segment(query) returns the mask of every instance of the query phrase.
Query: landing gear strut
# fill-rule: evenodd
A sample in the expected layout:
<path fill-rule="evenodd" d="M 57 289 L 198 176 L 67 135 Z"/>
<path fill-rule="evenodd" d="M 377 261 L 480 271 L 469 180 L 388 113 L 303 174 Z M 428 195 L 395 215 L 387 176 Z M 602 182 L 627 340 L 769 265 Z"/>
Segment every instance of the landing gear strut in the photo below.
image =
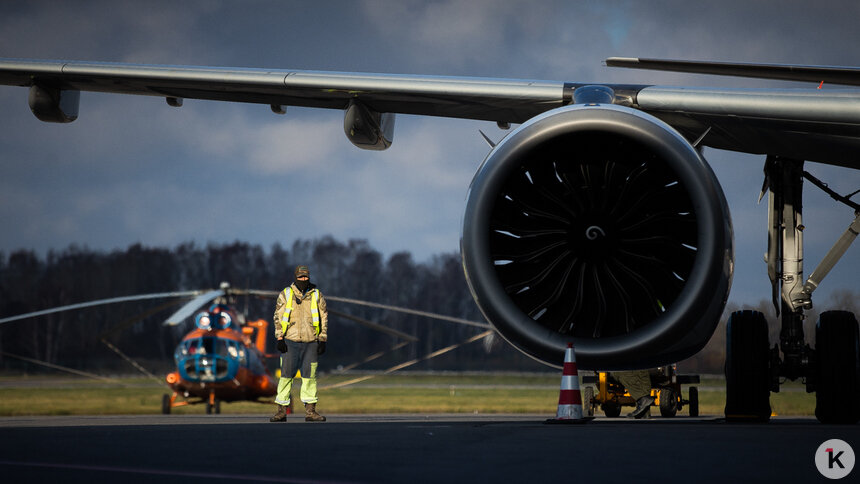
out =
<path fill-rule="evenodd" d="M 812 308 L 812 293 L 860 232 L 860 206 L 837 194 L 811 175 L 803 171 L 803 161 L 768 156 L 765 166 L 765 184 L 761 192 L 770 191 L 768 202 L 769 218 L 767 265 L 773 289 L 773 303 L 781 322 L 779 344 L 769 348 L 767 323 L 762 313 L 754 311 L 740 311 L 732 314 L 727 324 L 726 381 L 727 388 L 726 417 L 728 421 L 744 420 L 767 421 L 770 417 L 769 392 L 778 392 L 782 379 L 805 381 L 807 392 L 816 392 L 816 416 L 823 423 L 856 423 L 860 418 L 860 346 L 857 321 L 852 313 L 845 311 L 829 311 L 821 314 L 816 329 L 816 349 L 805 343 L 803 325 L 804 311 Z M 855 220 L 804 283 L 803 278 L 803 258 L 802 189 L 803 177 L 808 179 L 835 199 L 855 209 Z"/>

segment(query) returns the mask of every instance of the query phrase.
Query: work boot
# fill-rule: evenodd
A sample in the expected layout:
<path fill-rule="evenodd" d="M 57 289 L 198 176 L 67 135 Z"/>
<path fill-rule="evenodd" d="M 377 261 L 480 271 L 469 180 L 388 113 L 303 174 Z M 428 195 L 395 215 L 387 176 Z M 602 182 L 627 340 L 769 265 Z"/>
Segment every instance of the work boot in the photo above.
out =
<path fill-rule="evenodd" d="M 645 396 L 638 399 L 636 407 L 633 412 L 627 415 L 628 418 L 641 419 L 647 415 L 650 409 L 650 405 L 656 401 L 655 397 L 648 395 L 650 396 Z"/>
<path fill-rule="evenodd" d="M 326 418 L 315 411 L 316 403 L 305 403 L 306 412 L 306 416 L 304 420 L 312 422 L 325 422 Z"/>
<path fill-rule="evenodd" d="M 277 413 L 270 418 L 270 422 L 286 422 L 287 418 L 287 411 L 288 407 L 283 405 L 277 405 Z"/>

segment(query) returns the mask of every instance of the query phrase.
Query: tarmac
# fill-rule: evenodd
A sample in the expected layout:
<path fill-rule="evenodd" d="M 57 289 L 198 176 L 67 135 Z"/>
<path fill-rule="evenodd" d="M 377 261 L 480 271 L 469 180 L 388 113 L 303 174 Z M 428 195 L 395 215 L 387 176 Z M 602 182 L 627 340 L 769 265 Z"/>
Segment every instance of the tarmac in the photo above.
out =
<path fill-rule="evenodd" d="M 644 420 L 599 417 L 580 425 L 546 425 L 547 415 L 500 414 L 388 415 L 328 415 L 327 423 L 305 423 L 302 415 L 291 414 L 286 423 L 268 423 L 268 415 L 195 415 L 0 417 L 0 474 L 3 482 L 73 482 L 172 483 L 209 482 L 352 483 L 455 483 L 616 482 L 633 483 L 656 482 L 828 482 L 816 469 L 814 455 L 821 442 L 835 438 L 846 441 L 860 454 L 860 426 L 822 425 L 812 418 L 772 418 L 769 423 L 727 423 L 718 416 L 659 418 Z M 857 482 L 860 470 L 855 469 L 843 482 Z"/>

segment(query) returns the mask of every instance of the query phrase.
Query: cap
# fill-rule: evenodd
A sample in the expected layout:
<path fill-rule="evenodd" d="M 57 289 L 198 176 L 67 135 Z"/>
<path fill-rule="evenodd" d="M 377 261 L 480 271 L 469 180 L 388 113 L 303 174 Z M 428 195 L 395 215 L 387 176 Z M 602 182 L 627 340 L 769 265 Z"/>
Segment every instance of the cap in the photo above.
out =
<path fill-rule="evenodd" d="M 296 267 L 295 272 L 295 277 L 297 278 L 301 276 L 308 276 L 309 278 L 309 270 L 308 266 L 302 265 L 300 265 Z"/>

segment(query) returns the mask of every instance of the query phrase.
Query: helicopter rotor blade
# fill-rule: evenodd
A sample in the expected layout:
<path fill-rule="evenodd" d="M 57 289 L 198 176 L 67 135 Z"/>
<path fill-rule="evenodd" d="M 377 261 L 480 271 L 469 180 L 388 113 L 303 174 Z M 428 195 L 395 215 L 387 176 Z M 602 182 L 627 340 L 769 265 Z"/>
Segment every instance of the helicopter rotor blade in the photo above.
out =
<path fill-rule="evenodd" d="M 350 364 L 338 369 L 338 372 L 345 372 L 353 369 L 360 365 L 364 364 L 377 359 L 389 353 L 391 353 L 409 344 L 409 342 L 405 341 L 401 341 L 388 349 L 378 352 L 367 357 L 360 361 Z"/>
<path fill-rule="evenodd" d="M 190 316 L 202 306 L 219 297 L 224 295 L 226 292 L 222 289 L 218 289 L 209 291 L 194 298 L 173 314 L 164 321 L 163 325 L 170 326 L 178 325 Z"/>
<path fill-rule="evenodd" d="M 74 374 L 111 383 L 116 383 L 121 384 L 121 382 L 115 379 L 102 376 L 91 373 L 85 372 L 71 368 L 54 364 L 44 361 L 27 357 L 0 351 L 0 355 L 6 356 L 42 366 L 65 372 Z"/>
<path fill-rule="evenodd" d="M 418 338 L 389 327 L 361 318 L 332 309 L 328 309 L 329 313 L 336 316 L 351 320 L 362 325 L 374 330 L 382 332 L 399 338 L 407 341 L 408 342 L 414 342 L 418 341 Z"/>
<path fill-rule="evenodd" d="M 326 295 L 325 298 L 332 301 L 371 307 L 430 318 L 445 321 L 488 329 L 494 329 L 489 323 L 480 322 L 423 311 L 360 300 Z M 262 290 L 256 289 L 248 289 L 246 294 L 268 297 L 277 297 L 281 291 Z"/>
<path fill-rule="evenodd" d="M 383 309 L 440 320 L 487 329 L 494 329 L 490 324 L 454 317 L 423 311 L 365 301 L 339 297 L 333 296 L 326 296 L 326 299 L 334 301 Z"/>
<path fill-rule="evenodd" d="M 142 373 L 159 383 L 164 383 L 164 381 L 153 374 L 144 368 L 134 360 L 125 354 L 114 345 L 107 341 L 106 339 L 102 338 L 101 342 Z"/>
<path fill-rule="evenodd" d="M 172 292 L 136 295 L 97 300 L 69 305 L 52 308 L 0 319 L 0 324 L 8 322 L 36 317 L 61 312 L 86 308 L 96 306 L 125 302 L 142 300 L 175 297 L 187 297 L 199 295 L 201 291 L 180 291 L 178 292 Z"/>
<path fill-rule="evenodd" d="M 323 386 L 319 388 L 325 390 L 334 389 L 362 382 L 373 378 L 377 376 L 390 374 L 399 370 L 416 364 L 425 361 L 429 360 L 447 353 L 460 347 L 490 336 L 495 332 L 491 330 L 488 330 L 473 336 L 472 336 L 461 342 L 439 349 L 421 357 L 410 360 L 399 364 L 385 370 L 380 373 L 376 373 L 359 377 L 339 383 Z"/>
<path fill-rule="evenodd" d="M 183 304 L 183 300 L 175 300 L 173 301 L 169 301 L 125 319 L 110 328 L 106 329 L 98 338 L 102 340 L 120 331 L 122 331 L 133 325 L 169 308 Z"/>

